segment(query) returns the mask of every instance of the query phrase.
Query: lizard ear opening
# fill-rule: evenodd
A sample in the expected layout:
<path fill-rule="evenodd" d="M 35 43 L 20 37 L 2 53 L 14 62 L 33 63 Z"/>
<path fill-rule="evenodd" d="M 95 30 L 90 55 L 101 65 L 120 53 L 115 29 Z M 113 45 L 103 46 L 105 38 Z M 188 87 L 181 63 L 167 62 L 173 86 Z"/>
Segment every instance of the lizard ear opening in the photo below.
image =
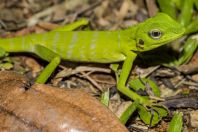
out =
<path fill-rule="evenodd" d="M 136 47 L 142 49 L 143 51 L 144 47 L 144 40 L 140 39 L 138 39 L 138 41 L 136 45 Z"/>
<path fill-rule="evenodd" d="M 151 38 L 156 40 L 161 38 L 162 36 L 162 32 L 158 29 L 152 29 L 152 30 L 148 32 L 150 33 L 148 33 Z"/>

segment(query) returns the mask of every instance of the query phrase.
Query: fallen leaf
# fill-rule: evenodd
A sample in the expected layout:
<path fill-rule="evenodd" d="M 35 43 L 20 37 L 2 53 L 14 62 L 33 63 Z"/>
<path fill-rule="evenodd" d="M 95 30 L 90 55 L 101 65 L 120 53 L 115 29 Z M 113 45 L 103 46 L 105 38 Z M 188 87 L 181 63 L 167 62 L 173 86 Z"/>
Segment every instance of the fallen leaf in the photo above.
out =
<path fill-rule="evenodd" d="M 127 129 L 122 125 L 114 114 L 113 114 L 98 101 L 86 93 L 79 90 L 74 90 L 70 89 L 68 90 L 55 87 L 48 86 L 44 84 L 36 84 L 30 87 L 28 81 L 24 76 L 17 74 L 13 72 L 0 72 L 0 130 L 29 131 L 65 131 L 90 131 L 107 132 L 111 131 L 116 132 L 127 132 Z"/>

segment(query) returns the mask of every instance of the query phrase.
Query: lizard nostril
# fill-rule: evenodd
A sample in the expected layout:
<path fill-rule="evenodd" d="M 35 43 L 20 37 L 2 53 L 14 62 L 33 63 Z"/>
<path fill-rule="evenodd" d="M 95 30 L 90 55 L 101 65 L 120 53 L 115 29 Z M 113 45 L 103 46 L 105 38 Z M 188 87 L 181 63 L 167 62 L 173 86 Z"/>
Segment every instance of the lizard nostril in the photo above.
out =
<path fill-rule="evenodd" d="M 144 45 L 144 41 L 141 39 L 140 38 L 138 43 L 141 45 Z"/>
<path fill-rule="evenodd" d="M 137 48 L 139 48 L 143 50 L 144 48 L 144 40 L 140 39 L 138 39 L 138 43 L 136 44 Z"/>

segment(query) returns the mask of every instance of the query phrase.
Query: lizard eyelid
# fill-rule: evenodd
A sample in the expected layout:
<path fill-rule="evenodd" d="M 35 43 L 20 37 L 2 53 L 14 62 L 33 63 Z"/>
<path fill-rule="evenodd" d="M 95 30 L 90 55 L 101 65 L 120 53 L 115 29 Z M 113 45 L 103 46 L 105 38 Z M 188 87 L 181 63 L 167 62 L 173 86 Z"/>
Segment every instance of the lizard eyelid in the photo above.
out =
<path fill-rule="evenodd" d="M 148 33 L 151 38 L 156 39 L 160 39 L 162 35 L 162 32 L 158 29 L 154 29 L 150 31 L 148 32 L 150 33 Z"/>

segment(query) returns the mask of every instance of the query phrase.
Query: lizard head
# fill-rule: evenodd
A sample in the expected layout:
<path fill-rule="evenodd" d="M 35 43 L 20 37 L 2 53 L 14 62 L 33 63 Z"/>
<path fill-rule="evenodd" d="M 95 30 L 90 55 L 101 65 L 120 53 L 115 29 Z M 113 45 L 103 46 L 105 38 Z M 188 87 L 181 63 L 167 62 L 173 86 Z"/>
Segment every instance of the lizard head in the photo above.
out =
<path fill-rule="evenodd" d="M 174 40 L 180 37 L 184 34 L 185 30 L 184 27 L 183 27 L 169 16 L 163 13 L 158 13 L 157 15 L 149 19 L 148 19 L 142 23 L 140 23 L 137 27 L 135 38 L 136 38 L 136 47 L 137 51 L 141 52 L 150 50 L 156 48 Z"/>

